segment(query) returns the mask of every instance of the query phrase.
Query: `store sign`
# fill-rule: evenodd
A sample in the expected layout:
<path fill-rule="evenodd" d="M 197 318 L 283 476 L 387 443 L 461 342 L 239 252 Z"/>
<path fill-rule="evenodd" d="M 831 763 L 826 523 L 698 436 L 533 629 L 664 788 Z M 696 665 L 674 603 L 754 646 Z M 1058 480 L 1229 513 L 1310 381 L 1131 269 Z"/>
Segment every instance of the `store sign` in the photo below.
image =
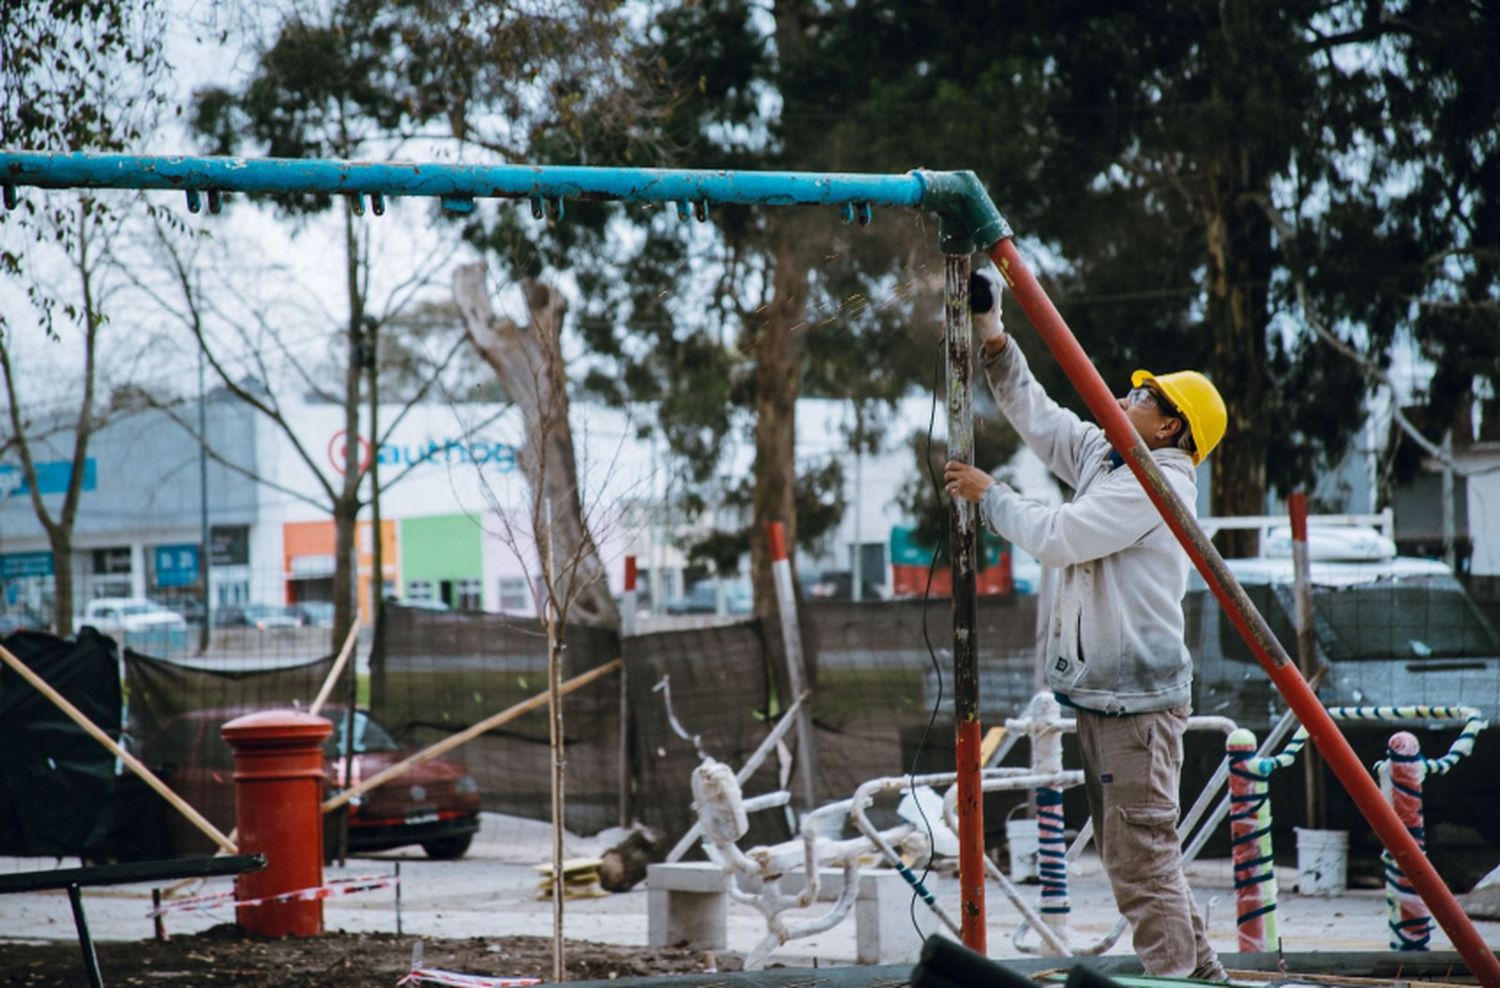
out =
<path fill-rule="evenodd" d="M 200 551 L 196 544 L 158 546 L 154 548 L 155 585 L 159 588 L 175 588 L 192 586 L 198 583 L 200 572 Z"/>
<path fill-rule="evenodd" d="M 890 537 L 890 558 L 893 566 L 930 566 L 935 551 L 917 541 L 915 528 L 903 526 L 892 526 Z M 983 558 L 978 562 L 981 569 L 998 564 L 1002 552 L 1009 548 L 1004 539 L 982 530 L 979 534 Z"/>
<path fill-rule="evenodd" d="M 210 538 L 211 550 L 210 559 L 213 566 L 226 566 L 247 565 L 249 561 L 249 527 L 244 525 L 212 526 Z"/>
<path fill-rule="evenodd" d="M 6 554 L 0 554 L 0 579 L 10 580 L 31 577 L 48 577 L 54 574 L 52 553 L 45 551 L 36 551 Z"/>
<path fill-rule="evenodd" d="M 517 465 L 517 450 L 512 444 L 454 437 L 429 439 L 424 443 L 384 443 L 379 447 L 377 461 L 382 467 L 413 468 L 431 465 L 452 466 L 469 465 L 488 468 L 503 473 L 513 472 Z M 327 445 L 329 463 L 339 472 L 343 472 L 347 447 L 347 432 L 340 430 L 332 435 Z M 356 457 L 360 469 L 368 467 L 370 459 L 370 443 L 362 437 L 356 437 L 357 446 Z"/>
<path fill-rule="evenodd" d="M 40 462 L 35 464 L 38 492 L 43 495 L 63 494 L 67 492 L 71 475 L 71 461 L 61 460 L 57 461 Z M 0 463 L 0 497 L 15 497 L 30 496 L 31 490 L 24 468 L 19 465 Z M 92 458 L 86 458 L 81 486 L 83 491 L 95 491 L 97 476 L 96 461 Z"/>

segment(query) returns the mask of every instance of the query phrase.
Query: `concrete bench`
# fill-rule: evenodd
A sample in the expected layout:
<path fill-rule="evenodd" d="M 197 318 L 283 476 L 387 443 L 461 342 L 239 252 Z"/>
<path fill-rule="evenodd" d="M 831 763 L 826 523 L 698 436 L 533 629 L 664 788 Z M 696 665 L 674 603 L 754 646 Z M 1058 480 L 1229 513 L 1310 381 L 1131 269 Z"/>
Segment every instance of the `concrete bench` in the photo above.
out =
<path fill-rule="evenodd" d="M 718 865 L 708 861 L 649 865 L 647 871 L 648 905 L 648 941 L 651 946 L 685 945 L 693 949 L 722 950 L 727 948 L 727 917 L 730 876 Z M 922 938 L 912 925 L 908 909 L 912 889 L 894 870 L 861 871 L 860 886 L 853 908 L 856 928 L 856 964 L 885 964 L 915 962 L 921 952 Z M 819 901 L 835 901 L 843 887 L 843 870 L 821 870 Z M 782 877 L 781 889 L 787 895 L 796 895 L 805 886 L 805 876 L 797 872 Z"/>

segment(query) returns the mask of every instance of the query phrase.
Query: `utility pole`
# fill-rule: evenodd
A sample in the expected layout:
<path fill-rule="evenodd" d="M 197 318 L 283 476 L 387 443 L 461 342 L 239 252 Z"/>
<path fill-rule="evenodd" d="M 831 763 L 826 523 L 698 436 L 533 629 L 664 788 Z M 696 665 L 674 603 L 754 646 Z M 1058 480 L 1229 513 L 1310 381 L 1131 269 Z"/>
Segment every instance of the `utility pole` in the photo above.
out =
<path fill-rule="evenodd" d="M 200 558 L 199 562 L 202 597 L 202 622 L 199 633 L 199 654 L 205 653 L 210 646 L 212 625 L 211 580 L 212 550 L 208 500 L 205 376 L 203 347 L 198 348 L 197 370 L 198 374 L 198 425 L 200 441 L 199 472 L 200 516 Z"/>

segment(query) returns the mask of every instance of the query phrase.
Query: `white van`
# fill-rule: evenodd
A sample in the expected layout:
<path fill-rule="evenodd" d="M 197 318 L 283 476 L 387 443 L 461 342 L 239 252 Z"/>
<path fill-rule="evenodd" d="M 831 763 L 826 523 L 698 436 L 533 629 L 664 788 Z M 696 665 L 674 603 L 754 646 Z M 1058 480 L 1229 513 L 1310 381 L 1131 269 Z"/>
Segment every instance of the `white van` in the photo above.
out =
<path fill-rule="evenodd" d="M 1464 705 L 1481 707 L 1489 715 L 1500 713 L 1500 637 L 1449 568 L 1439 560 L 1398 556 L 1392 539 L 1366 526 L 1315 526 L 1309 527 L 1309 568 L 1313 592 L 1314 630 L 1318 661 L 1331 666 L 1318 695 L 1328 705 Z M 1264 729 L 1284 707 L 1253 655 L 1213 599 L 1204 594 L 1189 594 L 1202 602 L 1189 617 L 1189 644 L 1195 659 L 1195 709 L 1200 713 L 1223 713 L 1256 730 Z M 1297 660 L 1295 586 L 1290 529 L 1281 525 L 1264 531 L 1261 557 L 1225 560 L 1292 659 Z M 1205 586 L 1195 573 L 1194 587 Z"/>

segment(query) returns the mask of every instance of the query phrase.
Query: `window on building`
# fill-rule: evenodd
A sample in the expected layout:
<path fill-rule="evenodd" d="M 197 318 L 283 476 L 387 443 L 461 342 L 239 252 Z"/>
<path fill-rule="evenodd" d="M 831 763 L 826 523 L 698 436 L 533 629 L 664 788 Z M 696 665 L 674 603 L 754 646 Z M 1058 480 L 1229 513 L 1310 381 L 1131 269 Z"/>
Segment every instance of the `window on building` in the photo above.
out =
<path fill-rule="evenodd" d="M 483 607 L 483 594 L 481 581 L 477 579 L 463 579 L 456 582 L 456 598 L 453 604 L 457 610 L 466 611 L 481 611 Z"/>
<path fill-rule="evenodd" d="M 426 601 L 435 600 L 434 591 L 434 584 L 427 580 L 414 580 L 407 583 L 407 596 L 409 600 Z"/>
<path fill-rule="evenodd" d="M 515 612 L 530 611 L 532 603 L 528 582 L 524 577 L 502 577 L 499 581 L 499 610 L 507 612 Z"/>
<path fill-rule="evenodd" d="M 887 583 L 887 545 L 883 542 L 868 542 L 856 545 L 849 544 L 850 565 L 851 573 L 853 569 L 854 553 L 858 550 L 862 582 L 875 587 L 884 587 Z"/>
<path fill-rule="evenodd" d="M 97 575 L 128 575 L 132 572 L 131 559 L 131 552 L 129 547 L 94 549 L 92 555 L 92 572 Z"/>

